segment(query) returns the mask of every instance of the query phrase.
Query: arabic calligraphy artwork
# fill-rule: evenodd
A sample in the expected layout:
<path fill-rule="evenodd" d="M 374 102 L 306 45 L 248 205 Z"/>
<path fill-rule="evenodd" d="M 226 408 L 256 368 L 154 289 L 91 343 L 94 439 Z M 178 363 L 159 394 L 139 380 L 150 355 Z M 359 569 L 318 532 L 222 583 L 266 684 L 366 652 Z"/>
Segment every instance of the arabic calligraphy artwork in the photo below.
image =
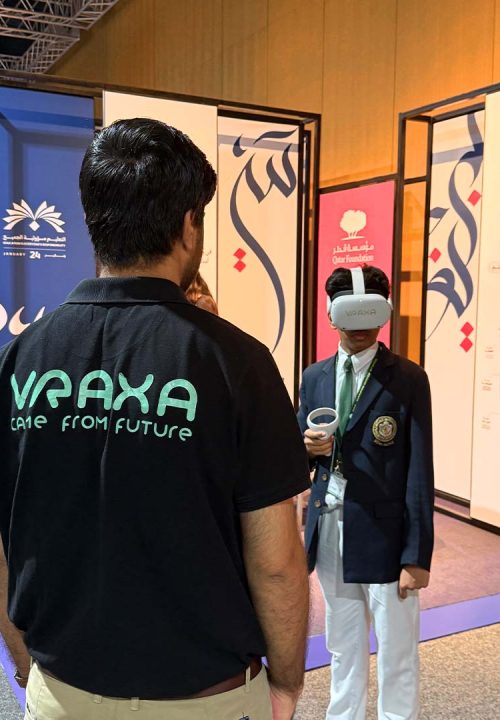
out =
<path fill-rule="evenodd" d="M 379 266 L 391 280 L 393 244 L 393 226 L 395 191 L 395 181 L 389 180 L 384 182 L 367 184 L 352 188 L 321 193 L 320 198 L 317 285 L 317 330 L 316 353 L 317 360 L 323 359 L 335 353 L 338 340 L 337 336 L 330 327 L 325 309 L 325 282 L 329 275 L 338 267 L 353 267 L 366 264 Z M 389 346 L 390 327 L 386 326 L 380 333 L 380 339 Z"/>
<path fill-rule="evenodd" d="M 476 250 L 478 243 L 478 229 L 480 214 L 483 150 L 484 112 L 482 111 L 436 124 L 433 151 L 433 166 L 429 240 L 430 260 L 427 287 L 429 293 L 426 322 L 426 340 L 429 340 L 449 313 L 460 319 L 471 305 L 474 293 L 474 270 L 477 266 Z M 464 146 L 440 151 L 440 145 L 452 136 L 454 145 L 462 128 Z"/>
<path fill-rule="evenodd" d="M 438 489 L 470 500 L 470 471 L 472 447 L 472 419 L 474 396 L 474 373 L 476 349 L 478 266 L 482 198 L 484 110 L 437 123 L 434 127 L 432 154 L 432 164 L 425 332 L 425 367 L 430 380 L 433 397 L 436 480 Z M 462 437 L 460 447 L 456 448 L 456 437 Z M 457 392 L 457 377 L 460 377 L 460 393 Z M 450 427 L 455 429 L 450 435 Z"/>
<path fill-rule="evenodd" d="M 223 317 L 257 338 L 270 349 L 285 381 L 289 394 L 293 397 L 295 384 L 296 328 L 297 312 L 298 186 L 299 131 L 296 125 L 270 123 L 256 120 L 220 116 L 218 121 L 219 147 L 218 306 Z"/>

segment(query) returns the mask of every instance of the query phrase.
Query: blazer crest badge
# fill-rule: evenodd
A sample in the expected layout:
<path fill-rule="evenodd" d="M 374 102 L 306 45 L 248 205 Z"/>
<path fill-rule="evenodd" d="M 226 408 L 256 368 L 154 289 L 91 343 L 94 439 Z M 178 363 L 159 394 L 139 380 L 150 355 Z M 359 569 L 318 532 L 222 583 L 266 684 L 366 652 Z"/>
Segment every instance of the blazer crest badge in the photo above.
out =
<path fill-rule="evenodd" d="M 376 444 L 385 446 L 393 444 L 397 433 L 397 422 L 393 417 L 384 415 L 377 418 L 372 425 L 372 430 L 374 441 Z"/>

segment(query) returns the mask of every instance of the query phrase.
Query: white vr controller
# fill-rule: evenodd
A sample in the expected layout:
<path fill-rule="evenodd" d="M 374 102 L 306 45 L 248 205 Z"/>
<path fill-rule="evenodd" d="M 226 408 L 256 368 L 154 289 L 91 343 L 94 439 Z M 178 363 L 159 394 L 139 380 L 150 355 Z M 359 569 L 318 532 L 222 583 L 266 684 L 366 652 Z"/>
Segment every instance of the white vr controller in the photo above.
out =
<path fill-rule="evenodd" d="M 390 320 L 392 309 L 392 304 L 390 300 L 377 293 L 366 292 L 362 267 L 350 268 L 352 278 L 353 290 L 340 292 L 333 296 L 333 301 L 327 296 L 327 311 L 333 325 L 341 330 L 365 330 L 379 328 L 386 324 Z"/>
<path fill-rule="evenodd" d="M 326 437 L 329 438 L 335 433 L 339 423 L 339 419 L 338 414 L 334 408 L 322 407 L 310 412 L 306 420 L 308 428 L 314 431 L 319 431 L 325 433 Z M 324 417 L 331 418 L 331 420 L 326 422 L 324 420 L 316 424 L 315 420 L 320 417 Z"/>

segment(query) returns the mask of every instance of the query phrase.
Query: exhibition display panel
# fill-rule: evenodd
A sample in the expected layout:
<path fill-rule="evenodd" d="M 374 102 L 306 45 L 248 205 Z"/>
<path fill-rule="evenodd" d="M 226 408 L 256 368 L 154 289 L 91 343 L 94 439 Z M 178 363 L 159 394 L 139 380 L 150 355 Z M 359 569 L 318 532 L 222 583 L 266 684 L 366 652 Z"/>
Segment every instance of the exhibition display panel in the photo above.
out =
<path fill-rule="evenodd" d="M 439 409 L 433 419 L 436 442 L 435 467 L 439 489 L 470 501 L 474 393 L 474 380 L 476 361 L 477 310 L 479 271 L 479 241 L 481 237 L 481 218 L 483 183 L 484 110 L 434 123 L 433 129 L 431 189 L 429 218 L 425 333 L 425 365 L 432 387 L 434 407 Z M 442 451 L 443 438 L 448 438 L 451 426 L 454 433 Z M 457 392 L 457 377 L 460 377 L 460 393 Z M 465 438 L 459 443 L 454 442 L 456 437 Z"/>
<path fill-rule="evenodd" d="M 92 98 L 0 86 L 0 165 L 2 169 L 2 181 L 0 185 L 0 220 L 2 227 L 0 258 L 0 347 L 25 329 L 29 324 L 57 306 L 79 280 L 94 273 L 94 261 L 79 199 L 78 176 L 84 153 L 94 134 L 94 104 Z"/>
<path fill-rule="evenodd" d="M 500 249 L 498 215 L 498 205 L 500 194 L 500 91 L 488 95 L 486 99 L 486 132 L 484 154 L 484 169 L 481 238 L 478 279 L 478 302 L 476 343 L 477 347 L 474 386 L 473 449 L 471 503 L 471 516 L 500 528 L 500 314 L 499 310 L 500 284 Z"/>
<path fill-rule="evenodd" d="M 437 495 L 462 507 L 460 514 L 476 523 L 485 523 L 487 527 L 500 527 L 500 486 L 498 480 L 498 448 L 500 444 L 500 317 L 496 308 L 500 289 L 500 247 L 498 243 L 497 199 L 499 191 L 500 145 L 498 140 L 500 123 L 500 85 L 493 85 L 402 114 L 400 118 L 399 177 L 396 224 L 396 265 L 402 265 L 407 233 L 417 236 L 416 246 L 420 254 L 414 263 L 423 270 L 408 277 L 401 271 L 401 283 L 396 292 L 396 309 L 400 310 L 404 302 L 404 282 L 413 286 L 415 313 L 419 318 L 419 332 L 411 337 L 401 320 L 397 320 L 394 334 L 395 350 L 408 355 L 410 346 L 428 373 L 433 397 L 433 431 Z M 419 188 L 419 202 L 408 203 L 408 197 L 416 197 L 415 188 Z"/>
<path fill-rule="evenodd" d="M 385 272 L 392 286 L 393 278 L 393 255 L 395 198 L 396 180 L 394 175 L 345 186 L 334 186 L 320 189 L 316 297 L 316 360 L 322 360 L 336 352 L 336 338 L 332 333 L 325 307 L 325 281 L 338 266 L 351 268 L 365 264 L 377 266 Z M 386 345 L 390 347 L 390 323 L 381 329 L 379 337 Z"/>
<path fill-rule="evenodd" d="M 217 301 L 222 316 L 258 338 L 271 350 L 293 401 L 297 399 L 303 349 L 312 344 L 304 334 L 303 312 L 306 305 L 305 296 L 312 291 L 301 278 L 313 255 L 318 167 L 319 115 L 115 86 L 100 86 L 20 73 L 0 73 L 0 160 L 7 169 L 7 182 L 2 184 L 0 193 L 3 221 L 2 250 L 0 256 L 0 344 L 5 344 L 34 321 L 59 305 L 78 281 L 95 274 L 95 264 L 79 198 L 78 175 L 83 155 L 96 130 L 122 118 L 145 117 L 157 119 L 183 130 L 204 152 L 218 174 L 218 193 L 206 209 L 204 251 L 200 271 Z"/>
<path fill-rule="evenodd" d="M 303 164 L 303 134 L 300 125 L 293 123 L 288 124 L 263 122 L 249 117 L 235 117 L 231 115 L 218 118 L 219 168 L 219 223 L 217 260 L 218 274 L 218 302 L 221 315 L 259 339 L 271 349 L 291 397 L 297 392 L 296 380 L 297 352 L 300 345 L 297 325 L 301 262 L 301 221 L 302 179 L 299 169 Z"/>

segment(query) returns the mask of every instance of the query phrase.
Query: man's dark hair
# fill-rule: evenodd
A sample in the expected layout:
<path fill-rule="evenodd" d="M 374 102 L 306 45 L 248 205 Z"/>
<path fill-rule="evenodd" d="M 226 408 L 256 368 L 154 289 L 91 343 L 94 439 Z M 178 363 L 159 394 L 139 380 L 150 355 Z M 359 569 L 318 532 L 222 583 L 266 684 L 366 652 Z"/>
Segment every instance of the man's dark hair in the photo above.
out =
<path fill-rule="evenodd" d="M 382 270 L 376 267 L 365 265 L 362 269 L 364 278 L 365 290 L 369 292 L 377 293 L 388 299 L 390 292 L 390 286 L 388 278 Z M 331 299 L 336 293 L 348 291 L 352 291 L 353 287 L 352 282 L 352 278 L 350 270 L 345 268 L 337 268 L 328 278 L 325 285 L 325 290 Z"/>
<path fill-rule="evenodd" d="M 149 264 L 170 253 L 176 240 L 180 238 L 186 211 L 193 210 L 195 225 L 201 225 L 205 207 L 214 195 L 216 184 L 215 172 L 203 153 L 185 134 L 157 120 L 137 118 L 117 121 L 99 132 L 86 151 L 80 174 L 80 190 L 86 221 L 98 261 L 104 265 L 126 268 L 138 263 Z"/>

